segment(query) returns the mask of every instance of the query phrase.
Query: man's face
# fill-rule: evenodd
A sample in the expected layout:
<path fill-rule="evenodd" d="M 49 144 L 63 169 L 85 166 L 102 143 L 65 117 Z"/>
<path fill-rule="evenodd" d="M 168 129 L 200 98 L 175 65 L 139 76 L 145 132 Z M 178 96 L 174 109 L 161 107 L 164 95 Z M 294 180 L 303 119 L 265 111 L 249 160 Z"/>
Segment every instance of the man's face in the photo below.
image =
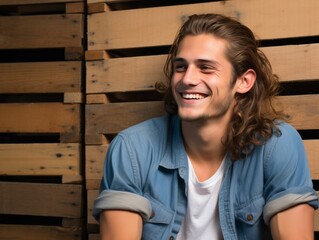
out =
<path fill-rule="evenodd" d="M 203 34 L 195 36 L 186 36 L 181 43 L 174 62 L 174 71 L 171 84 L 174 97 L 178 106 L 178 112 L 181 119 L 189 121 L 197 120 L 210 119 L 221 120 L 227 113 L 231 112 L 234 100 L 235 90 L 231 87 L 232 69 L 230 62 L 225 58 L 226 45 L 226 41 L 215 37 L 210 34 Z"/>

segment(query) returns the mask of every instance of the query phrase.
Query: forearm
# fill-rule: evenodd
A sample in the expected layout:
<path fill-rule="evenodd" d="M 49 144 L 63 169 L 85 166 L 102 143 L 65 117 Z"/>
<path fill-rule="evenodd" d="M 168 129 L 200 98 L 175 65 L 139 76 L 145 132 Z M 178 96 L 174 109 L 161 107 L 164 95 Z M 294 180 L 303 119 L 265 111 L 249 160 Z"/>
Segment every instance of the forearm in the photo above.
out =
<path fill-rule="evenodd" d="M 102 240 L 140 240 L 142 236 L 142 219 L 140 215 L 136 213 L 132 212 L 116 210 L 110 210 L 104 211 L 100 214 L 100 234 Z"/>
<path fill-rule="evenodd" d="M 274 240 L 301 240 L 299 239 L 308 240 L 313 240 L 314 236 L 314 224 L 313 220 L 314 216 L 314 209 L 310 206 L 306 204 L 302 204 L 289 209 L 284 211 L 277 214 L 271 219 L 270 224 L 272 235 Z"/>

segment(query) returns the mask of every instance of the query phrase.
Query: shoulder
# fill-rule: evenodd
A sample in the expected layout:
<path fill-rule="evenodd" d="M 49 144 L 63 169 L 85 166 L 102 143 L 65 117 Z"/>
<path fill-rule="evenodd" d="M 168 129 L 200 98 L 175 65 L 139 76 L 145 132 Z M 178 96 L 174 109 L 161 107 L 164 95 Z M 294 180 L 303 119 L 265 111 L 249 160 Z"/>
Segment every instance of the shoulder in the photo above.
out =
<path fill-rule="evenodd" d="M 276 129 L 274 129 L 274 132 L 270 139 L 268 139 L 265 143 L 265 148 L 268 150 L 275 150 L 272 148 L 289 147 L 298 146 L 302 145 L 302 139 L 298 132 L 294 127 L 289 124 L 285 122 L 278 122 L 276 125 Z"/>
<path fill-rule="evenodd" d="M 166 150 L 167 145 L 174 134 L 174 129 L 176 129 L 174 122 L 176 122 L 176 117 L 171 115 L 163 115 L 163 116 L 155 118 L 150 119 L 130 127 L 122 131 L 115 137 L 111 143 L 110 148 L 113 152 L 113 149 L 126 149 L 131 157 L 142 155 L 149 154 L 153 151 L 157 151 L 158 154 Z M 139 159 L 144 159 L 140 157 Z"/>
<path fill-rule="evenodd" d="M 294 127 L 287 123 L 283 122 L 279 122 L 277 125 L 279 131 L 275 132 L 271 138 L 265 143 L 264 159 L 265 169 L 271 172 L 283 171 L 295 171 L 302 166 L 303 170 L 307 165 L 307 158 L 303 142 L 301 137 L 298 132 Z"/>

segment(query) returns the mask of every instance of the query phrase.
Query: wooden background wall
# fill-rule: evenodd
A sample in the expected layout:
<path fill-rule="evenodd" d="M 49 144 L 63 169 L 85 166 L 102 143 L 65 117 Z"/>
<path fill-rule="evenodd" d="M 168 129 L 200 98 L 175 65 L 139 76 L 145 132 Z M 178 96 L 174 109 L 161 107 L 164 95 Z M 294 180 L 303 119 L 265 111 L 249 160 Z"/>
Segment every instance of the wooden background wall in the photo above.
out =
<path fill-rule="evenodd" d="M 0 176 L 0 240 L 12 235 L 22 240 L 27 232 L 34 232 L 32 239 L 43 239 L 43 231 L 49 239 L 99 239 L 98 224 L 91 216 L 93 199 L 97 196 L 102 172 L 104 157 L 110 141 L 120 130 L 138 122 L 163 113 L 161 95 L 155 91 L 155 84 L 164 80 L 162 70 L 166 55 L 178 28 L 189 14 L 216 12 L 235 17 L 250 27 L 261 41 L 261 48 L 270 59 L 275 73 L 279 75 L 283 89 L 278 102 L 291 117 L 291 122 L 299 131 L 305 143 L 315 189 L 319 191 L 319 33 L 318 17 L 319 1 L 285 0 L 280 1 L 242 0 L 216 1 L 189 1 L 165 0 L 161 1 L 149 0 L 27 0 L 0 0 Z M 317 240 L 319 228 L 319 214 L 317 210 L 315 226 Z M 63 235 L 53 235 L 53 230 Z M 42 226 L 41 221 L 49 222 Z"/>
<path fill-rule="evenodd" d="M 83 109 L 84 79 L 83 70 L 85 27 L 85 4 L 83 0 L 70 0 L 66 1 L 56 0 L 24 0 L 0 0 L 0 184 L 0 239 L 34 240 L 41 239 L 51 240 L 56 239 L 73 240 L 82 238 L 85 227 L 84 215 L 85 191 L 83 184 L 84 179 L 83 136 Z"/>

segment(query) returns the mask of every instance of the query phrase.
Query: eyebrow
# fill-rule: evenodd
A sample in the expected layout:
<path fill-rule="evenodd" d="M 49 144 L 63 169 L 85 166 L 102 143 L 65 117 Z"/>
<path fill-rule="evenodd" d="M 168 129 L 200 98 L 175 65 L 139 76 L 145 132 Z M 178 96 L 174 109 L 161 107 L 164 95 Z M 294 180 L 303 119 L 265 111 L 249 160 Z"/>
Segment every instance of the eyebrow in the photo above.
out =
<path fill-rule="evenodd" d="M 203 59 L 196 59 L 195 62 L 198 63 L 204 63 L 213 65 L 217 67 L 221 66 L 219 62 L 213 60 Z M 179 57 L 173 59 L 173 63 L 175 63 L 182 62 L 187 63 L 186 59 Z"/>

